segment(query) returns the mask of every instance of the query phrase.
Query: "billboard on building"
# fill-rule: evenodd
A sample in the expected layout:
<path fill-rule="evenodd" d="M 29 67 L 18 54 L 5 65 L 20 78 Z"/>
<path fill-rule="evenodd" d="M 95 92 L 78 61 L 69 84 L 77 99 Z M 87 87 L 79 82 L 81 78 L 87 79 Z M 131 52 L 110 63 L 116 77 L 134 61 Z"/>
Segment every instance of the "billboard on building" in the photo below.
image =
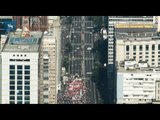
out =
<path fill-rule="evenodd" d="M 115 24 L 115 28 L 154 28 L 154 24 L 137 24 L 131 23 L 133 24 L 128 24 L 122 23 L 124 24 Z"/>
<path fill-rule="evenodd" d="M 14 32 L 16 29 L 16 21 L 1 21 L 0 24 L 0 33 Z"/>

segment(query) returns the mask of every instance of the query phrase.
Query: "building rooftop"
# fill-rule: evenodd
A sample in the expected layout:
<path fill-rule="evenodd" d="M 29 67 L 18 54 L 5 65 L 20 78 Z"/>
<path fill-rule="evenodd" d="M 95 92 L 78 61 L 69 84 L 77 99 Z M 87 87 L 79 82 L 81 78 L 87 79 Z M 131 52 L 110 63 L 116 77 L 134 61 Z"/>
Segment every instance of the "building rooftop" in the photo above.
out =
<path fill-rule="evenodd" d="M 115 32 L 156 32 L 157 30 L 157 28 L 115 28 Z"/>
<path fill-rule="evenodd" d="M 5 44 L 2 50 L 2 52 L 38 52 L 39 48 L 39 46 L 42 36 L 42 32 L 30 32 L 30 35 L 27 37 L 21 37 L 21 32 L 20 32 L 16 34 L 12 34 L 12 32 L 8 37 L 8 39 L 7 39 Z"/>
<path fill-rule="evenodd" d="M 144 35 L 136 36 L 125 34 L 120 33 L 122 34 L 118 33 L 115 33 L 117 34 L 115 35 L 117 40 L 122 40 L 120 39 L 127 40 L 132 40 L 141 41 L 148 40 L 146 41 L 151 40 L 160 40 L 160 36 L 152 35 L 149 36 L 147 35 L 148 36 Z"/>
<path fill-rule="evenodd" d="M 160 73 L 160 68 L 156 68 L 150 67 L 138 69 L 127 70 L 123 67 L 118 66 L 120 67 L 118 67 L 118 72 L 129 73 Z"/>

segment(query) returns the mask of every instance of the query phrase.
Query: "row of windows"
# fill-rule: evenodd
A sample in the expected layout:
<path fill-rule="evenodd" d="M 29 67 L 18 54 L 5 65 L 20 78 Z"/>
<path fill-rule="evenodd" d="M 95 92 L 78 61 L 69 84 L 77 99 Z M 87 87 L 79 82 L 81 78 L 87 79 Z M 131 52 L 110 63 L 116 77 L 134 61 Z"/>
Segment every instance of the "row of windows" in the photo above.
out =
<path fill-rule="evenodd" d="M 26 95 L 30 95 L 30 91 L 25 91 L 24 95 L 25 94 Z M 15 95 L 15 91 L 10 91 L 10 95 Z M 22 95 L 22 91 L 18 91 L 17 94 L 18 95 Z"/>
<path fill-rule="evenodd" d="M 143 46 L 141 45 L 139 45 L 139 52 L 140 51 L 144 50 L 143 49 Z M 133 46 L 133 51 L 136 51 L 136 49 L 138 46 L 134 45 Z M 149 45 L 146 45 L 145 48 L 146 51 L 150 50 L 149 49 Z M 126 47 L 126 51 L 129 51 L 130 48 L 128 44 Z M 155 45 L 152 45 L 152 50 L 155 50 Z M 158 44 L 158 50 L 160 50 L 160 44 Z"/>
<path fill-rule="evenodd" d="M 24 67 L 21 65 L 17 65 L 17 69 L 22 69 Z M 10 65 L 10 69 L 15 69 L 15 65 Z M 30 69 L 30 66 L 29 65 L 25 65 L 25 69 Z"/>
<path fill-rule="evenodd" d="M 129 52 L 126 52 L 126 55 L 129 55 Z M 136 55 L 136 52 L 133 52 L 133 55 Z M 158 52 L 158 57 L 160 57 L 160 54 L 159 56 L 160 52 Z M 145 52 L 145 54 L 149 54 L 149 52 Z M 140 55 L 142 55 L 142 52 L 139 52 Z M 152 54 L 155 54 L 155 52 L 152 52 Z"/>
<path fill-rule="evenodd" d="M 17 76 L 18 81 L 19 80 L 22 80 L 22 76 Z M 30 78 L 30 76 L 25 76 L 25 80 L 29 80 Z M 10 78 L 10 79 L 14 80 L 12 79 L 15 79 L 15 76 L 11 75 Z"/>
<path fill-rule="evenodd" d="M 25 101 L 24 105 L 25 104 L 30 104 L 30 101 Z M 15 104 L 15 101 L 10 101 L 10 104 Z M 22 104 L 22 101 L 17 101 L 17 104 Z"/>
<path fill-rule="evenodd" d="M 21 96 L 17 96 L 17 100 L 22 100 L 23 97 Z M 25 99 L 26 100 L 30 100 L 30 96 L 25 96 L 24 100 Z M 15 100 L 15 96 L 10 96 L 10 100 Z"/>
<path fill-rule="evenodd" d="M 15 81 L 10 81 L 10 85 L 14 85 L 15 83 Z M 19 85 L 22 85 L 22 81 L 17 81 L 18 86 Z M 30 81 L 25 81 L 25 84 L 28 85 L 30 84 Z"/>
<path fill-rule="evenodd" d="M 26 95 L 30 95 L 30 91 L 25 91 L 24 94 Z M 10 95 L 15 95 L 15 91 L 10 91 Z M 22 95 L 22 91 L 18 91 L 17 94 L 18 95 Z"/>
<path fill-rule="evenodd" d="M 17 90 L 22 90 L 23 86 L 17 86 Z M 10 90 L 15 90 L 15 86 L 10 86 Z M 30 87 L 25 87 L 25 90 L 28 90 L 29 88 Z M 30 85 L 28 84 L 30 83 L 26 84 L 26 85 Z"/>
<path fill-rule="evenodd" d="M 15 70 L 10 70 L 10 74 L 15 74 Z M 18 74 L 22 74 L 23 73 L 22 70 L 18 70 L 17 73 Z M 30 71 L 25 71 L 25 74 L 30 74 Z"/>

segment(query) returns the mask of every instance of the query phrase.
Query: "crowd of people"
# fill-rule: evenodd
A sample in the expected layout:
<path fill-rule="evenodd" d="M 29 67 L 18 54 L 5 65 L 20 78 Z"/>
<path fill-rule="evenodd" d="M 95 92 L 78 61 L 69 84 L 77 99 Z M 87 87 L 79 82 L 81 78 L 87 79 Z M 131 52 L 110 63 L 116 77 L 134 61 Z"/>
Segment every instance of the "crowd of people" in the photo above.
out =
<path fill-rule="evenodd" d="M 64 84 L 63 84 L 62 88 L 64 89 L 61 89 L 58 93 L 58 104 L 86 104 L 90 102 L 89 98 L 87 94 L 88 91 L 85 85 L 83 80 L 76 77 L 76 78 L 73 77 Z"/>

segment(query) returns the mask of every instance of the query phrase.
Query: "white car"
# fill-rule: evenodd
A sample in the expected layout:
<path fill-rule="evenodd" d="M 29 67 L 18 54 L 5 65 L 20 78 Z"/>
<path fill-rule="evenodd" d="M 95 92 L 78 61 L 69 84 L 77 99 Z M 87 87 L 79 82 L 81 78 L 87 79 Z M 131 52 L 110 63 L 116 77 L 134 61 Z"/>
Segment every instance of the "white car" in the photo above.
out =
<path fill-rule="evenodd" d="M 107 39 L 107 30 L 103 30 L 103 38 L 104 40 Z"/>

